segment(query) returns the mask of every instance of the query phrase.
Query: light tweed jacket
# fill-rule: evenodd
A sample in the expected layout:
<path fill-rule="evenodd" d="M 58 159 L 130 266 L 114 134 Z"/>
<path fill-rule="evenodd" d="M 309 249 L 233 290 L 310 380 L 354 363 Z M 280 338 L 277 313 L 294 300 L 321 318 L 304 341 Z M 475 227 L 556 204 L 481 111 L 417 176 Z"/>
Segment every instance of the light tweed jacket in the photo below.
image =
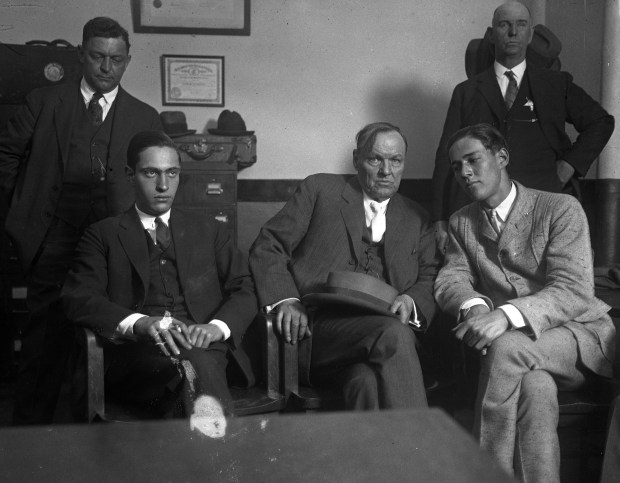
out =
<path fill-rule="evenodd" d="M 572 331 L 578 342 L 581 359 L 586 366 L 598 374 L 610 376 L 614 352 L 615 329 L 607 313 L 609 307 L 594 296 L 592 254 L 587 219 L 578 201 L 571 196 L 531 190 L 515 182 L 517 189 L 517 198 L 500 236 L 496 234 L 478 203 L 473 203 L 456 212 L 450 219 L 450 238 L 445 265 L 440 271 L 435 284 L 435 296 L 440 308 L 456 316 L 462 304 L 473 297 L 484 298 L 492 309 L 506 303 L 512 304 L 519 310 L 530 327 L 532 338 L 537 339 L 543 331 L 562 325 Z"/>

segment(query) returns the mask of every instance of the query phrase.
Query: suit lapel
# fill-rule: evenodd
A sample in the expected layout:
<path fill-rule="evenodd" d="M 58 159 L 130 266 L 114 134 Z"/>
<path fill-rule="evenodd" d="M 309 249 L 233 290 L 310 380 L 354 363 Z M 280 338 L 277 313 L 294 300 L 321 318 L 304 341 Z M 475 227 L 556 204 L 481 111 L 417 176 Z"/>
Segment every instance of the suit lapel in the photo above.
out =
<path fill-rule="evenodd" d="M 410 245 L 402 242 L 405 240 L 410 240 L 414 238 L 413 229 L 414 225 L 411 220 L 407 220 L 404 209 L 404 205 L 400 195 L 395 194 L 389 202 L 386 214 L 386 230 L 384 240 L 384 252 L 386 266 L 390 274 L 390 278 L 393 279 L 390 268 L 393 260 L 407 260 L 406 254 L 402 254 L 402 248 Z"/>
<path fill-rule="evenodd" d="M 498 120 L 504 117 L 504 113 L 505 107 L 502 102 L 501 90 L 500 89 L 496 79 L 494 68 L 492 67 L 485 71 L 478 79 L 478 90 L 485 99 L 487 103 Z"/>
<path fill-rule="evenodd" d="M 500 244 L 503 245 L 514 239 L 519 237 L 531 223 L 531 218 L 536 198 L 535 194 L 528 190 L 518 183 L 513 181 L 517 188 L 517 196 L 514 202 L 510 213 L 502 231 Z"/>
<path fill-rule="evenodd" d="M 550 145 L 554 145 L 552 141 L 554 137 L 551 131 L 554 125 L 552 122 L 541 122 L 540 120 L 546 120 L 553 119 L 558 115 L 552 111 L 555 102 L 549 102 L 548 98 L 554 91 L 553 87 L 544 76 L 543 72 L 534 68 L 527 67 L 525 73 L 528 79 L 529 89 L 534 105 L 535 112 L 542 130 Z"/>
<path fill-rule="evenodd" d="M 171 212 L 170 223 L 171 230 L 176 256 L 176 264 L 180 282 L 182 289 L 185 280 L 189 280 L 190 275 L 192 254 L 194 250 L 192 246 L 192 241 L 201 239 L 192 235 L 192 224 L 184 221 L 184 216 L 182 212 L 174 210 Z"/>
<path fill-rule="evenodd" d="M 144 293 L 145 295 L 149 282 L 149 267 L 148 246 L 144 231 L 144 228 L 134 207 L 124 213 L 119 224 L 119 239 L 121 244 L 131 263 L 142 281 Z"/>
<path fill-rule="evenodd" d="M 75 112 L 81 100 L 81 95 L 79 85 L 73 84 L 67 84 L 67 88 L 62 91 L 59 95 L 58 101 L 54 111 L 54 121 L 56 132 L 58 145 L 60 149 L 62 165 L 65 166 L 67 162 L 70 148 L 71 134 L 72 127 L 74 123 Z"/>
<path fill-rule="evenodd" d="M 342 197 L 345 201 L 345 205 L 341 208 L 341 213 L 351 244 L 354 248 L 356 261 L 359 261 L 362 242 L 363 230 L 365 219 L 363 203 L 363 194 L 356 176 L 349 179 L 342 192 Z"/>
<path fill-rule="evenodd" d="M 111 128 L 110 144 L 108 158 L 109 160 L 120 159 L 125 159 L 125 156 L 119 156 L 120 149 L 124 146 L 127 139 L 133 132 L 127 122 L 135 117 L 133 115 L 127 101 L 129 96 L 120 85 L 118 92 L 114 102 L 114 116 Z"/>

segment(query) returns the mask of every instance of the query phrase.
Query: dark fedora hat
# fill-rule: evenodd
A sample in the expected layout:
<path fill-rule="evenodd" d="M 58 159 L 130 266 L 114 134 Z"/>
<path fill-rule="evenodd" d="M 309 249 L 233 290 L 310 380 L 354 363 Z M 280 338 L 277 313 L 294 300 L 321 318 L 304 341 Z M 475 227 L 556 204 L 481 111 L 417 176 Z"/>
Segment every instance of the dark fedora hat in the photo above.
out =
<path fill-rule="evenodd" d="M 181 111 L 164 111 L 160 113 L 160 119 L 165 133 L 172 138 L 196 133 L 196 130 L 188 130 L 185 114 Z"/>
<path fill-rule="evenodd" d="M 390 307 L 398 295 L 398 291 L 393 287 L 375 277 L 362 273 L 343 271 L 335 271 L 328 274 L 323 293 L 311 293 L 302 297 L 303 303 L 309 306 L 334 305 L 347 305 L 367 310 L 372 313 L 397 317 L 394 313 L 390 312 Z"/>
<path fill-rule="evenodd" d="M 242 117 L 235 111 L 223 110 L 218 117 L 218 124 L 217 128 L 213 129 L 212 128 L 208 129 L 209 133 L 217 135 L 230 136 L 245 136 L 254 134 L 254 131 L 248 131 Z"/>

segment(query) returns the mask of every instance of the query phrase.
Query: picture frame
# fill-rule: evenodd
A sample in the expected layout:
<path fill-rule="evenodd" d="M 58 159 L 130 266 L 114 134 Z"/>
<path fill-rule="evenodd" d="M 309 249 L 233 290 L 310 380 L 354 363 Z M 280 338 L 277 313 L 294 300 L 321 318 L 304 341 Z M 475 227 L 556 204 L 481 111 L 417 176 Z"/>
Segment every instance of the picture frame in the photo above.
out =
<path fill-rule="evenodd" d="M 169 105 L 200 106 L 219 107 L 224 106 L 225 99 L 224 82 L 224 56 L 175 55 L 161 55 L 162 86 L 162 105 Z"/>
<path fill-rule="evenodd" d="M 250 36 L 250 0 L 131 0 L 134 33 L 143 33 L 186 34 L 199 35 L 231 35 Z"/>

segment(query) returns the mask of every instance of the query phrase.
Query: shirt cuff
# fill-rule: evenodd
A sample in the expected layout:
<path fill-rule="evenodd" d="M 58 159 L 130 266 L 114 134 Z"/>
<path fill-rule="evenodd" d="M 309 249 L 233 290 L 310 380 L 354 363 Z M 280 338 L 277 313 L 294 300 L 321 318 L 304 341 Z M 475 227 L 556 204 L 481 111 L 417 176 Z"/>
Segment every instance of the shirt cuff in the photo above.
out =
<path fill-rule="evenodd" d="M 290 297 L 292 298 L 287 298 L 279 301 L 273 304 L 264 306 L 263 310 L 265 314 L 268 314 L 277 307 L 277 306 L 286 301 L 293 300 L 300 301 L 300 299 L 295 297 Z"/>
<path fill-rule="evenodd" d="M 498 308 L 502 310 L 505 314 L 513 328 L 518 329 L 522 328 L 527 326 L 522 314 L 520 312 L 514 305 L 510 304 L 506 304 L 499 307 Z"/>
<path fill-rule="evenodd" d="M 407 294 L 403 294 L 401 295 L 405 296 L 410 299 L 413 305 L 413 310 L 409 322 L 408 320 L 408 325 L 413 328 L 416 329 L 422 329 L 424 324 L 419 320 L 417 312 L 417 308 L 415 302 L 411 296 Z"/>
<path fill-rule="evenodd" d="M 217 319 L 213 319 L 208 323 L 214 325 L 222 330 L 222 331 L 224 335 L 224 340 L 228 340 L 231 334 L 231 331 L 226 323 L 222 321 Z"/>
<path fill-rule="evenodd" d="M 118 325 L 116 329 L 114 334 L 114 338 L 126 338 L 135 340 L 135 336 L 133 330 L 135 323 L 140 319 L 147 315 L 136 313 L 130 315 L 121 321 Z"/>
<path fill-rule="evenodd" d="M 467 313 L 468 313 L 470 308 L 476 305 L 483 305 L 490 309 L 490 308 L 484 299 L 477 297 L 475 297 L 464 302 L 459 309 L 459 315 L 458 320 L 459 322 L 466 317 Z"/>

